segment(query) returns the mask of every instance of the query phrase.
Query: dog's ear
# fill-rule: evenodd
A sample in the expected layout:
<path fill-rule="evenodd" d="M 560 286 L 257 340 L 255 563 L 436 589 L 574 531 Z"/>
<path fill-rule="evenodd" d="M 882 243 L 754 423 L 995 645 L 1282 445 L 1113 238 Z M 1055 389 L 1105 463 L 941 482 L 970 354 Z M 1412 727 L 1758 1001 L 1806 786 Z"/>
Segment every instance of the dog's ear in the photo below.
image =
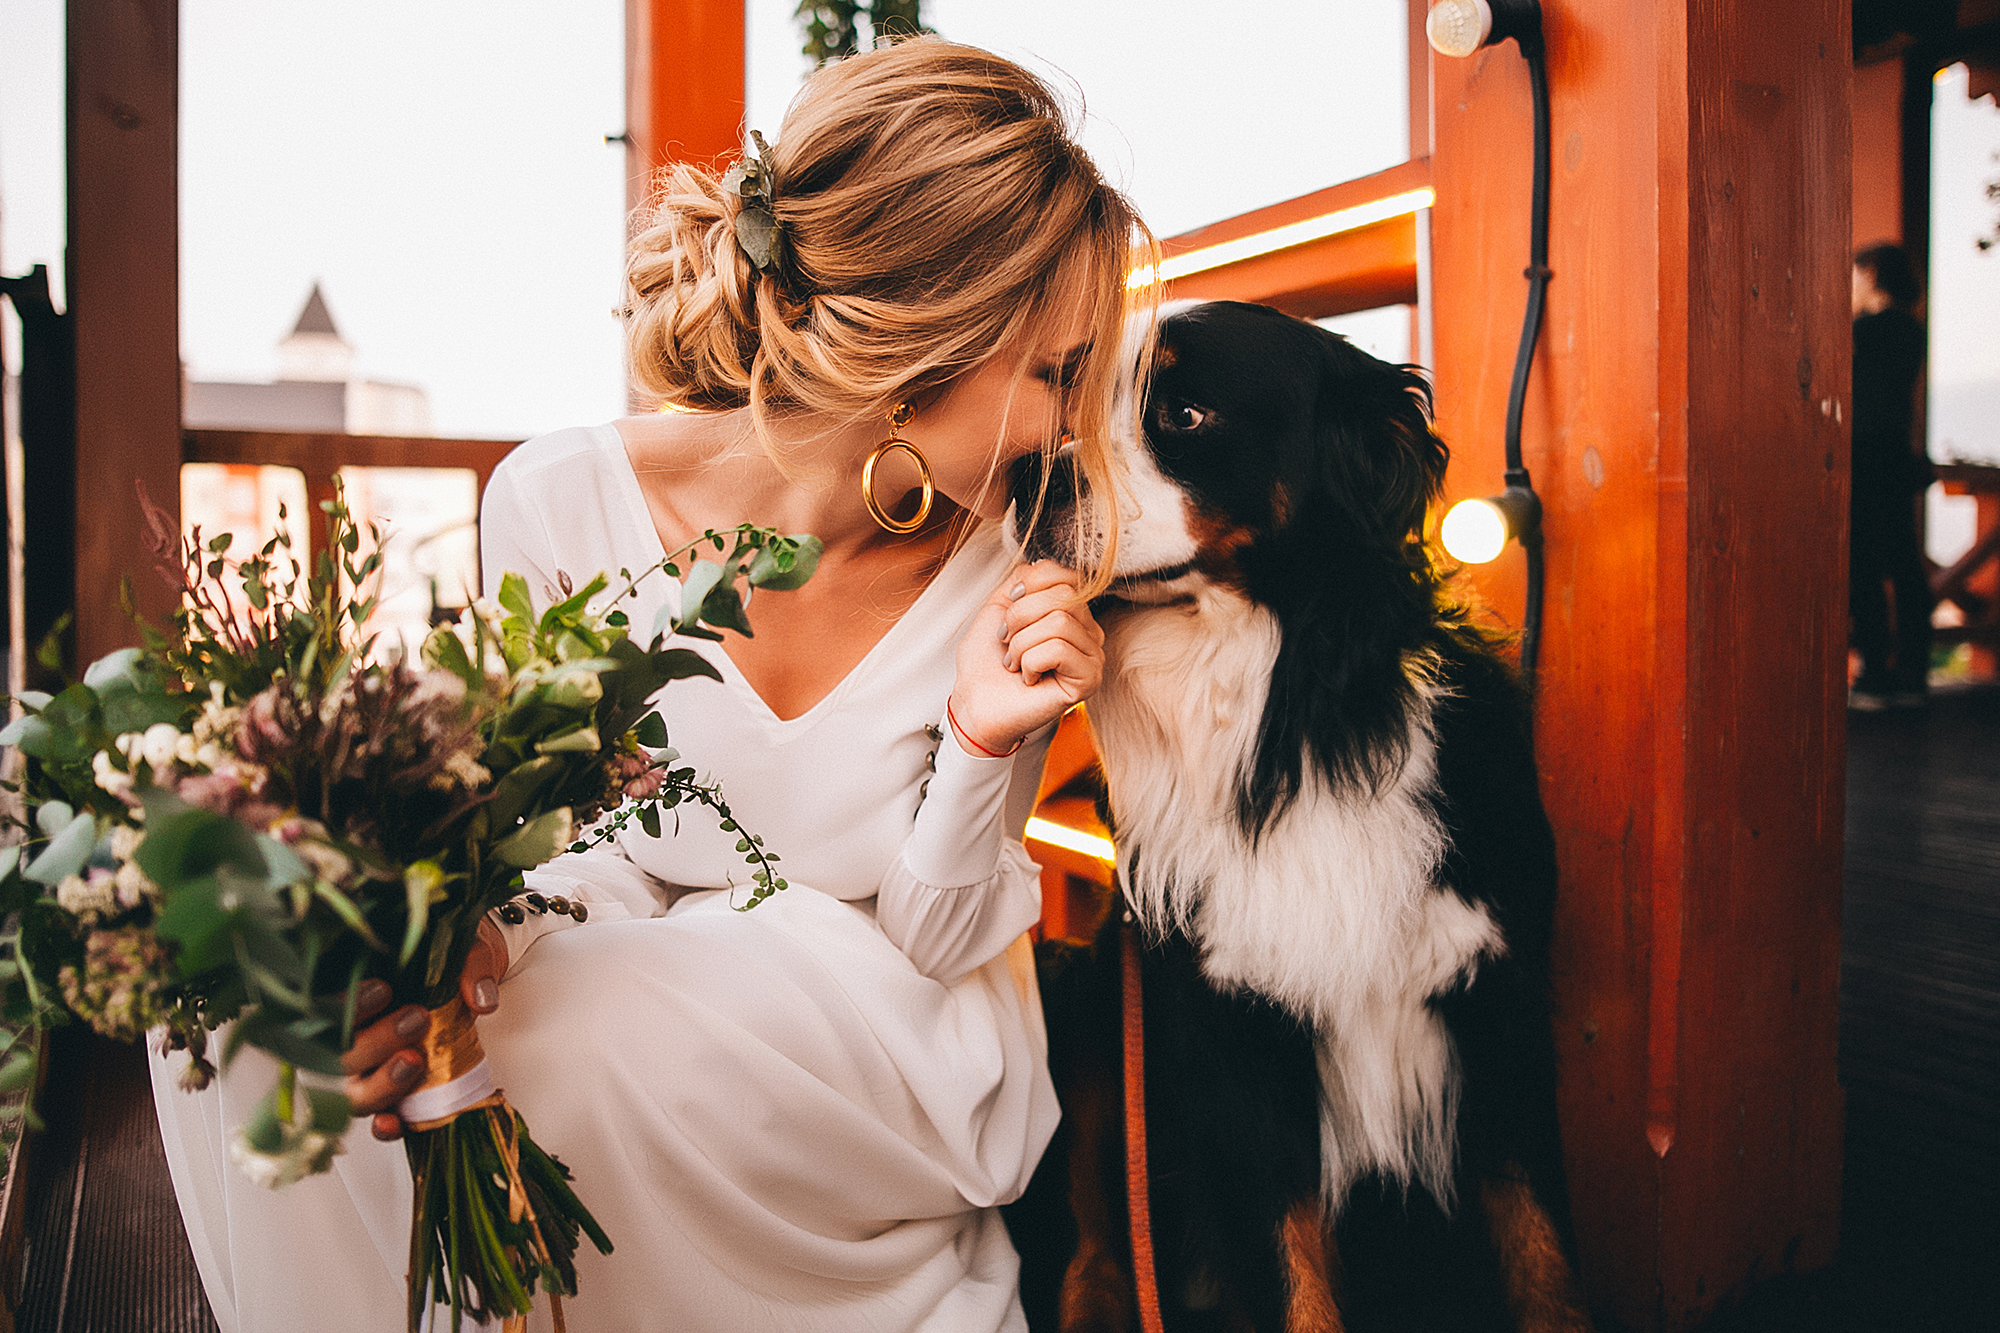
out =
<path fill-rule="evenodd" d="M 1441 493 L 1449 451 L 1432 427 L 1430 386 L 1415 367 L 1383 363 L 1334 334 L 1321 331 L 1322 362 L 1315 414 L 1315 456 L 1325 494 L 1348 511 L 1340 515 L 1353 533 L 1365 535 L 1371 545 L 1394 550 L 1421 543 L 1427 511 Z"/>

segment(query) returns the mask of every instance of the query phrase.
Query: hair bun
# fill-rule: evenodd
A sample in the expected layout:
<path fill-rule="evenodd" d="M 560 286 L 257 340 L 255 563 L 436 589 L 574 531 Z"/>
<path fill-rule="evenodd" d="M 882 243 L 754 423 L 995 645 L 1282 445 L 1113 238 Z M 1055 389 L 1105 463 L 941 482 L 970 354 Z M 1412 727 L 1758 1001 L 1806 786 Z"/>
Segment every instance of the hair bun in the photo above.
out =
<path fill-rule="evenodd" d="M 626 268 L 627 350 L 631 379 L 648 392 L 683 406 L 714 410 L 738 409 L 748 404 L 754 363 L 760 341 L 757 303 L 758 274 L 736 241 L 734 222 L 739 205 L 716 174 L 696 166 L 677 163 L 662 172 L 645 221 L 631 242 Z"/>

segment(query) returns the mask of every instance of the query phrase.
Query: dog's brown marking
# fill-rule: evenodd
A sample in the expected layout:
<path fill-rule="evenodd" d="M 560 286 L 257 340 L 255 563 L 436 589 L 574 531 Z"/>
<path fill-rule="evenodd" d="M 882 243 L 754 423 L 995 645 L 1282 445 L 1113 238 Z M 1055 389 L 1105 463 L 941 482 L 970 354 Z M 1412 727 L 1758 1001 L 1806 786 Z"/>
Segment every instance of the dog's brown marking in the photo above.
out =
<path fill-rule="evenodd" d="M 1114 1079 L 1107 1070 L 1103 1076 L 1079 1079 L 1064 1102 L 1064 1112 L 1070 1117 L 1069 1198 L 1079 1235 L 1077 1250 L 1065 1270 L 1060 1293 L 1059 1321 L 1062 1333 L 1128 1333 L 1134 1323 L 1136 1298 L 1125 1254 L 1123 1211 L 1105 1191 L 1106 1154 L 1117 1147 L 1113 1129 L 1118 1120 Z"/>
<path fill-rule="evenodd" d="M 1553 1223 L 1518 1167 L 1510 1167 L 1506 1172 L 1485 1178 L 1480 1185 L 1480 1197 L 1490 1236 L 1499 1264 L 1507 1303 L 1518 1333 L 1591 1333 L 1592 1325 L 1585 1313 L 1580 1291 Z"/>
<path fill-rule="evenodd" d="M 1279 1226 L 1279 1245 L 1286 1281 L 1285 1333 L 1345 1333 L 1333 1290 L 1334 1251 L 1322 1205 L 1316 1195 L 1299 1199 L 1288 1211 Z"/>
<path fill-rule="evenodd" d="M 1193 564 L 1212 581 L 1242 591 L 1246 581 L 1237 558 L 1242 550 L 1259 536 L 1255 529 L 1239 524 L 1223 512 L 1190 502 L 1187 507 L 1189 532 L 1198 547 Z"/>
<path fill-rule="evenodd" d="M 1291 488 L 1281 480 L 1273 484 L 1271 499 L 1271 507 L 1274 526 L 1281 529 L 1288 526 L 1293 515 L 1294 501 Z"/>

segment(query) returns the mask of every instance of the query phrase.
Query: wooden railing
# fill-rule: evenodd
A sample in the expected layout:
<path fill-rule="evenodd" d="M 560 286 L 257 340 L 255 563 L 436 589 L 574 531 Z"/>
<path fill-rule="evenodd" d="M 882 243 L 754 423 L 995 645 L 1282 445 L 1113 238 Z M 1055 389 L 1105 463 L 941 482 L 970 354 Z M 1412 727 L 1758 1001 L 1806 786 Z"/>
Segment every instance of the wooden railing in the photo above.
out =
<path fill-rule="evenodd" d="M 519 442 L 511 440 L 356 435 L 331 433 L 190 429 L 183 432 L 183 462 L 278 466 L 298 469 L 304 475 L 310 511 L 318 513 L 320 503 L 332 499 L 336 474 L 344 467 L 466 468 L 476 474 L 481 495 L 495 467 Z"/>
<path fill-rule="evenodd" d="M 1964 463 L 1936 464 L 1933 475 L 1948 494 L 1973 496 L 1978 507 L 1973 545 L 1951 565 L 1934 571 L 1931 590 L 1939 601 L 1952 603 L 1963 614 L 1963 624 L 1936 628 L 1936 642 L 1974 644 L 1975 672 L 1993 675 L 2000 650 L 2000 467 Z"/>

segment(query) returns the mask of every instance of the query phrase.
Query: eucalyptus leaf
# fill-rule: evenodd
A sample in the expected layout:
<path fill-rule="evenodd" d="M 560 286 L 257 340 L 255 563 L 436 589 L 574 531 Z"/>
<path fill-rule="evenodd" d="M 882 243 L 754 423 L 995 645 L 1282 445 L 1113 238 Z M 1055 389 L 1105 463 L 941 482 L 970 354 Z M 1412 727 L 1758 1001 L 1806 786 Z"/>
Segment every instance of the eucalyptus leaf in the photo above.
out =
<path fill-rule="evenodd" d="M 46 707 L 51 701 L 53 696 L 45 692 L 37 690 L 23 690 L 19 695 L 15 696 L 25 709 L 38 712 Z"/>
<path fill-rule="evenodd" d="M 90 665 L 84 673 L 83 683 L 94 690 L 101 691 L 115 683 L 122 683 L 135 688 L 142 684 L 145 676 L 143 652 L 136 648 L 123 648 L 109 654 Z"/>
<path fill-rule="evenodd" d="M 46 750 L 48 741 L 53 736 L 52 729 L 38 715 L 26 714 L 0 729 L 0 744 L 17 746 L 25 753 L 40 758 Z"/>
<path fill-rule="evenodd" d="M 77 816 L 73 807 L 65 801 L 53 800 L 43 804 L 37 811 L 35 818 L 36 825 L 43 837 L 53 837 L 74 821 Z"/>
<path fill-rule="evenodd" d="M 464 644 L 451 626 L 442 624 L 434 630 L 423 645 L 422 656 L 425 662 L 439 668 L 450 671 L 462 679 L 470 689 L 477 689 L 481 683 L 480 674 L 468 656 Z"/>
<path fill-rule="evenodd" d="M 735 584 L 731 581 L 720 584 L 709 593 L 701 608 L 701 619 L 710 625 L 733 630 L 747 638 L 755 636 Z"/>
<path fill-rule="evenodd" d="M 543 813 L 495 844 L 491 854 L 503 864 L 525 870 L 539 866 L 564 851 L 574 836 L 572 812 L 568 806 Z"/>
<path fill-rule="evenodd" d="M 21 850 L 18 844 L 0 848 L 0 880 L 6 879 L 14 870 L 18 864 Z"/>
<path fill-rule="evenodd" d="M 723 565 L 703 559 L 694 560 L 681 589 L 681 612 L 675 621 L 675 627 L 682 630 L 702 619 L 710 593 L 722 582 L 727 571 Z"/>
<path fill-rule="evenodd" d="M 591 726 L 583 726 L 563 734 L 538 742 L 535 747 L 538 754 L 545 755 L 564 753 L 590 753 L 598 751 L 602 746 L 598 732 Z"/>
<path fill-rule="evenodd" d="M 510 572 L 503 576 L 498 599 L 504 609 L 532 626 L 534 622 L 531 597 L 525 580 L 518 574 Z"/>
<path fill-rule="evenodd" d="M 769 546 L 761 548 L 750 566 L 747 579 L 753 587 L 782 591 L 796 589 L 808 581 L 816 571 L 824 546 L 818 537 L 807 534 L 795 538 L 798 545 L 787 568 Z"/>
<path fill-rule="evenodd" d="M 652 749 L 659 749 L 667 746 L 669 742 L 669 735 L 662 717 L 656 712 L 652 712 L 641 718 L 633 729 L 634 737 L 638 743 Z"/>
<path fill-rule="evenodd" d="M 23 872 L 24 878 L 51 886 L 80 871 L 88 861 L 97 841 L 96 820 L 88 815 L 83 815 L 69 821 L 63 829 L 53 837 L 47 846 Z"/>

